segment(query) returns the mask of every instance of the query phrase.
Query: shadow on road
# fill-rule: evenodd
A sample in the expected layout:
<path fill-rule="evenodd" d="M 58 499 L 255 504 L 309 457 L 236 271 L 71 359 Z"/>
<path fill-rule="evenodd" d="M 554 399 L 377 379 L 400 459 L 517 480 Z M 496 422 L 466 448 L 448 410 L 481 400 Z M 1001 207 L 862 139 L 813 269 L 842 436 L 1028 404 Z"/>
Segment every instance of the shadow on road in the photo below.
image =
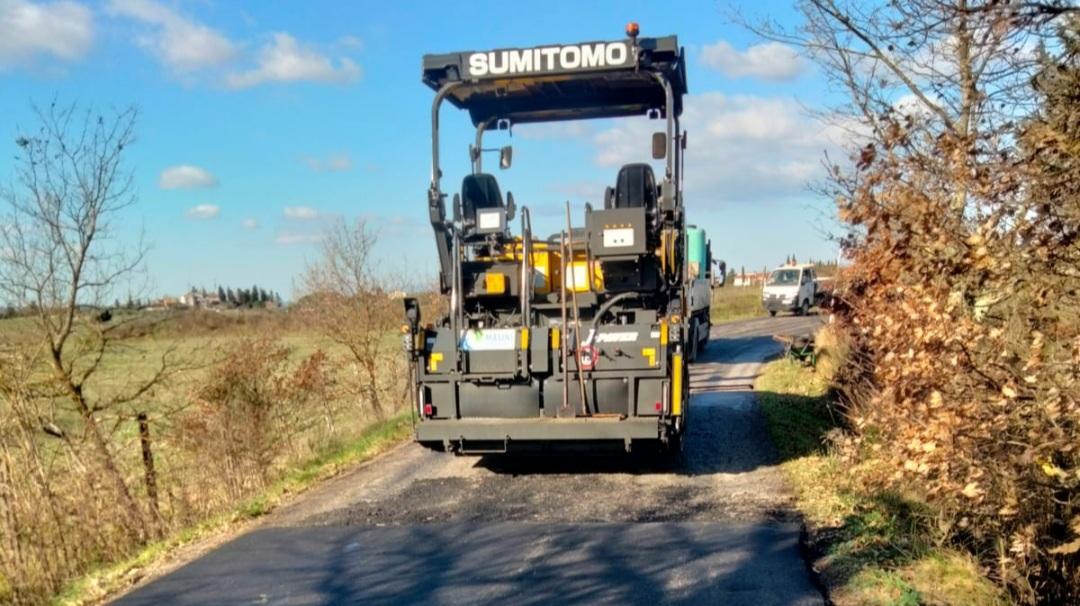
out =
<path fill-rule="evenodd" d="M 791 526 L 712 524 L 505 524 L 447 524 L 378 528 L 276 528 L 250 533 L 199 560 L 120 600 L 119 604 L 279 603 L 372 604 L 433 603 L 495 603 L 536 604 L 558 603 L 679 604 L 821 604 L 821 598 L 806 579 L 792 579 L 790 573 L 801 568 L 797 549 L 798 529 Z"/>
<path fill-rule="evenodd" d="M 629 453 L 619 452 L 586 455 L 551 452 L 528 455 L 488 455 L 477 459 L 476 466 L 496 473 L 517 476 L 557 474 L 604 474 L 619 473 L 639 475 L 662 474 L 696 475 L 749 472 L 763 465 L 773 465 L 776 460 L 754 399 L 752 388 L 762 361 L 779 354 L 780 346 L 767 335 L 732 338 L 714 338 L 691 367 L 691 398 L 683 447 L 680 453 L 661 453 L 657 448 Z"/>
<path fill-rule="evenodd" d="M 687 416 L 687 428 L 680 453 L 662 453 L 654 446 L 628 453 L 620 452 L 605 454 L 573 454 L 553 452 L 530 455 L 487 455 L 477 459 L 476 466 L 496 473 L 517 476 L 556 474 L 581 475 L 618 473 L 636 475 L 671 474 L 690 476 L 714 474 L 731 474 L 748 472 L 777 462 L 762 419 L 754 401 L 754 394 L 744 388 L 737 390 L 708 390 L 694 394 Z"/>
<path fill-rule="evenodd" d="M 775 342 L 771 336 L 754 335 L 756 336 L 728 337 L 712 337 L 705 349 L 699 352 L 696 364 L 699 367 L 712 364 L 721 364 L 730 365 L 762 362 L 761 354 L 763 349 L 772 349 Z"/>

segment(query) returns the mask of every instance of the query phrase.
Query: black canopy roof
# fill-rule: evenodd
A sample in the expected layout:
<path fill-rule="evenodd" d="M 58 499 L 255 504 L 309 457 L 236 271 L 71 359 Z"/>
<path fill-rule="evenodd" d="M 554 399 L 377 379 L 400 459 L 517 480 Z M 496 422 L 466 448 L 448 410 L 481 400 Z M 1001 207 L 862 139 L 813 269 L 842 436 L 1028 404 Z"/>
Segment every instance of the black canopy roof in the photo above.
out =
<path fill-rule="evenodd" d="M 662 74 L 672 86 L 675 116 L 682 113 L 682 97 L 687 91 L 685 64 L 675 36 L 655 38 L 638 38 L 636 50 L 631 40 L 563 45 L 552 45 L 521 49 L 504 49 L 429 55 L 423 56 L 423 81 L 436 92 L 449 82 L 462 82 L 446 96 L 456 107 L 468 110 L 475 126 L 492 118 L 505 119 L 518 123 L 640 115 L 656 108 L 665 114 L 665 90 L 652 74 Z"/>

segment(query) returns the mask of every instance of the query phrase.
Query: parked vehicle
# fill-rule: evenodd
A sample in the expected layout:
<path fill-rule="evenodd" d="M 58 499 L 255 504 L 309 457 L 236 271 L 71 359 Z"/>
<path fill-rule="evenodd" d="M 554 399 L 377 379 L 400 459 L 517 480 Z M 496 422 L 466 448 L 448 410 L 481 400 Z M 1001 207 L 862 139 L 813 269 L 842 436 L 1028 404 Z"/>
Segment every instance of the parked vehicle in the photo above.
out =
<path fill-rule="evenodd" d="M 770 272 L 762 292 L 762 305 L 771 316 L 775 316 L 779 311 L 790 311 L 798 315 L 806 315 L 812 306 L 818 303 L 819 295 L 819 287 L 814 266 L 810 265 L 781 266 Z"/>

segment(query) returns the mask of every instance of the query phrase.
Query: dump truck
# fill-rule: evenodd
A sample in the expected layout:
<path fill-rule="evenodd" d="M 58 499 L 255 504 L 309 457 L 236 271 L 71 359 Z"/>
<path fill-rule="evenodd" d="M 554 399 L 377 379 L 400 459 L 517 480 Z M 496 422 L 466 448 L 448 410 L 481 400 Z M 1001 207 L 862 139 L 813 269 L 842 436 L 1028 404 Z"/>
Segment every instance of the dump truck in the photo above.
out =
<path fill-rule="evenodd" d="M 684 53 L 675 36 L 641 38 L 634 23 L 620 40 L 424 55 L 422 81 L 435 92 L 431 108 L 431 175 L 426 199 L 438 253 L 440 291 L 448 313 L 425 323 L 417 299 L 405 298 L 404 342 L 409 357 L 416 441 L 429 448 L 461 454 L 540 452 L 601 449 L 678 451 L 687 422 L 688 360 L 708 338 L 708 284 L 712 265 L 704 232 L 687 230 L 682 184 L 686 135 L 679 122 L 687 87 Z M 512 166 L 512 147 L 484 149 L 484 133 L 532 123 L 631 117 L 656 120 L 660 126 L 641 147 L 654 160 L 626 164 L 617 171 L 595 209 L 588 203 L 576 225 L 567 202 L 564 227 L 550 236 L 534 233 L 529 208 L 519 207 L 492 172 L 485 172 L 484 153 L 498 152 L 500 169 Z M 467 113 L 476 132 L 466 149 L 471 170 L 448 202 L 441 165 L 440 109 L 445 102 Z"/>
<path fill-rule="evenodd" d="M 714 283 L 711 242 L 707 237 L 705 230 L 690 224 L 686 230 L 686 258 L 688 266 L 688 277 L 689 307 L 687 357 L 690 362 L 695 362 L 700 351 L 707 347 L 711 325 L 711 308 L 712 290 Z"/>

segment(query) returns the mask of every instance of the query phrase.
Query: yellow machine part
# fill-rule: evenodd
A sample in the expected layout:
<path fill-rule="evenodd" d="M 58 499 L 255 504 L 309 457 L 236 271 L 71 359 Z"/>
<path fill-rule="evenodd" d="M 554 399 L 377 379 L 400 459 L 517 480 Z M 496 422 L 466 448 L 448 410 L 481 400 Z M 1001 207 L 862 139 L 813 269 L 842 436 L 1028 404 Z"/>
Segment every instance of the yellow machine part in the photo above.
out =
<path fill-rule="evenodd" d="M 542 295 L 550 294 L 558 283 L 559 275 L 558 253 L 545 242 L 532 241 L 531 264 L 534 271 L 534 293 Z M 523 242 L 520 237 L 516 237 L 514 242 L 506 245 L 499 254 L 493 257 L 485 257 L 478 260 L 521 263 L 523 252 Z M 553 270 L 556 275 L 552 274 Z"/>
<path fill-rule="evenodd" d="M 592 268 L 590 273 L 588 262 L 584 253 L 575 253 L 572 261 L 566 264 L 565 279 L 565 286 L 567 290 L 576 292 L 601 291 L 603 287 L 603 275 L 600 263 L 596 261 L 592 261 Z M 591 289 L 589 282 L 591 272 L 592 284 Z"/>
<path fill-rule="evenodd" d="M 490 295 L 503 295 L 507 293 L 507 279 L 506 275 L 498 272 L 487 272 L 484 274 L 485 294 Z"/>
<path fill-rule="evenodd" d="M 534 270 L 534 293 L 542 295 L 550 294 L 559 290 L 559 281 L 564 279 L 567 290 L 577 292 L 602 291 L 604 286 L 603 274 L 600 262 L 593 260 L 590 271 L 586 253 L 582 251 L 573 253 L 572 261 L 565 263 L 561 262 L 561 255 L 556 247 L 547 242 L 534 241 L 532 245 L 531 264 Z M 520 263 L 523 255 L 523 241 L 517 237 L 514 242 L 507 245 L 495 257 L 485 257 L 478 260 Z M 487 294 L 495 294 L 489 290 Z"/>
<path fill-rule="evenodd" d="M 676 248 L 677 234 L 675 230 L 670 228 L 666 228 L 661 232 L 660 247 L 655 252 L 661 263 L 661 269 L 664 276 L 672 279 L 675 270 L 676 258 Z"/>
<path fill-rule="evenodd" d="M 552 275 L 553 270 L 558 274 L 558 265 L 552 261 L 558 256 L 554 253 L 546 250 L 542 251 L 534 249 L 531 255 L 531 263 L 534 270 L 534 292 L 542 295 L 551 293 L 554 282 L 553 278 L 557 279 L 559 277 Z"/>
<path fill-rule="evenodd" d="M 672 357 L 672 366 L 673 374 L 672 373 L 671 415 L 678 416 L 682 414 L 683 383 L 682 358 L 682 354 L 674 354 Z"/>

